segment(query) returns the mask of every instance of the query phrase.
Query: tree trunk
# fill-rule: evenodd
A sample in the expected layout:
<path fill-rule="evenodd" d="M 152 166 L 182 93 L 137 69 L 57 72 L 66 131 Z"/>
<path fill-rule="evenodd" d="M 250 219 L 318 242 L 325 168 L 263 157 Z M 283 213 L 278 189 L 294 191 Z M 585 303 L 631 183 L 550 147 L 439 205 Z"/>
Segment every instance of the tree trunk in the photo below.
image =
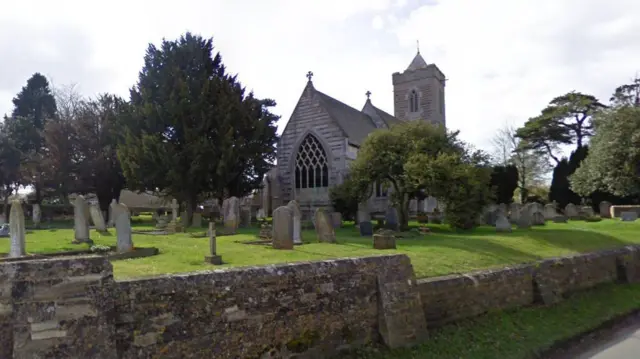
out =
<path fill-rule="evenodd" d="M 408 194 L 403 194 L 400 199 L 398 208 L 399 226 L 401 231 L 407 230 L 408 228 L 409 216 L 409 205 Z"/>

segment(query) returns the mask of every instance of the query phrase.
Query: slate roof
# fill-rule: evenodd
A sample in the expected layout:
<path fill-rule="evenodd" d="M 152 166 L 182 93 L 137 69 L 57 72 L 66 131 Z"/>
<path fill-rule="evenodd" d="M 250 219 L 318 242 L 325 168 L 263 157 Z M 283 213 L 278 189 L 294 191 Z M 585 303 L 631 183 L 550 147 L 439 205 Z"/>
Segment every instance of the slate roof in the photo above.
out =
<path fill-rule="evenodd" d="M 409 71 L 425 68 L 428 66 L 426 62 L 419 52 L 418 52 L 408 67 L 407 70 L 411 70 Z"/>
<path fill-rule="evenodd" d="M 340 127 L 345 133 L 348 138 L 350 143 L 359 146 L 369 134 L 376 129 L 376 127 L 373 121 L 368 115 L 319 91 L 315 90 L 319 97 L 323 108 L 327 111 L 329 115 Z"/>
<path fill-rule="evenodd" d="M 401 121 L 396 118 L 392 115 L 374 106 L 373 107 L 376 111 L 380 117 L 385 123 L 389 128 L 393 125 L 400 123 Z"/>

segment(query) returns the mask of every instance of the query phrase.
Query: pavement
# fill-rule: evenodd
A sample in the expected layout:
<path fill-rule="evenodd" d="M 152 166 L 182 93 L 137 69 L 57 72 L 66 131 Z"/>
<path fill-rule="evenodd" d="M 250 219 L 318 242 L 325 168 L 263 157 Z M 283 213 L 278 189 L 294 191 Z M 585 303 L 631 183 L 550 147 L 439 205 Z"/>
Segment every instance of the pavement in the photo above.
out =
<path fill-rule="evenodd" d="M 629 325 L 619 329 L 610 335 L 608 339 L 589 343 L 585 343 L 577 348 L 574 358 L 577 359 L 640 359 L 640 320 L 637 320 Z"/>

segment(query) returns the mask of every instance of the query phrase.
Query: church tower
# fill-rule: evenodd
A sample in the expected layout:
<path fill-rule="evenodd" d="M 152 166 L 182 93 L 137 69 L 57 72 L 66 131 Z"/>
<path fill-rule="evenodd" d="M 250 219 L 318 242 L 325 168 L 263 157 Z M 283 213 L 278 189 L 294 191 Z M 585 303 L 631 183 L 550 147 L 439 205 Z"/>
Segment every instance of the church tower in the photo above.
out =
<path fill-rule="evenodd" d="M 406 70 L 401 73 L 397 72 L 392 75 L 394 90 L 394 116 L 398 119 L 403 121 L 422 120 L 432 123 L 446 126 L 445 105 L 445 76 L 435 64 L 428 64 L 421 55 L 418 48 L 418 52 Z"/>

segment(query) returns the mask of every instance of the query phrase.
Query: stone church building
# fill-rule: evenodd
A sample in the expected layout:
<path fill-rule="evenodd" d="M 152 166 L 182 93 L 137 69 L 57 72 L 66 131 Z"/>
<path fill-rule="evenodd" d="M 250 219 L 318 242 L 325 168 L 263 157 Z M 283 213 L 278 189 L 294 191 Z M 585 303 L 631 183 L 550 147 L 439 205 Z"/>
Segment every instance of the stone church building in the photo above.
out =
<path fill-rule="evenodd" d="M 348 172 L 350 163 L 356 158 L 359 148 L 369 133 L 377 129 L 386 129 L 395 124 L 407 121 L 421 120 L 446 126 L 445 105 L 445 76 L 435 64 L 427 64 L 419 51 L 405 71 L 393 73 L 392 77 L 394 92 L 394 115 L 390 114 L 375 106 L 370 99 L 370 91 L 362 109 L 358 110 L 316 89 L 313 84 L 311 71 L 307 75 L 308 81 L 281 136 L 277 149 L 277 165 L 265 176 L 261 203 L 268 215 L 276 208 L 294 199 L 298 201 L 303 212 L 309 212 L 318 207 L 330 207 L 329 188 L 342 182 Z M 387 207 L 387 194 L 385 190 L 377 187 L 368 202 L 371 213 L 384 212 Z"/>

